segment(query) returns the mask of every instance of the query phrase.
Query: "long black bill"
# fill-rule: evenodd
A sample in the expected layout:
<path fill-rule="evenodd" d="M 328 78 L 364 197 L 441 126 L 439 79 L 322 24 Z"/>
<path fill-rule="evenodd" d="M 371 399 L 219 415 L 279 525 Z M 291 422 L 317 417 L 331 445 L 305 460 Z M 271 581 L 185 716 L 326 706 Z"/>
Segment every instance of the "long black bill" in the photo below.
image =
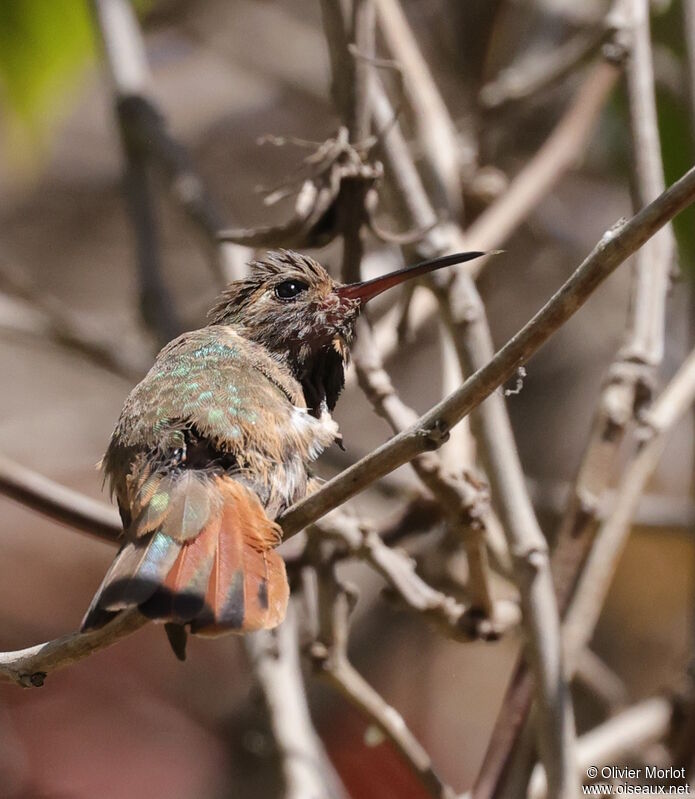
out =
<path fill-rule="evenodd" d="M 492 253 L 473 251 L 474 252 L 456 253 L 425 261 L 413 266 L 401 269 L 367 281 L 339 286 L 335 291 L 341 299 L 358 300 L 363 304 L 385 291 L 406 281 L 424 275 L 441 268 L 466 262 Z"/>

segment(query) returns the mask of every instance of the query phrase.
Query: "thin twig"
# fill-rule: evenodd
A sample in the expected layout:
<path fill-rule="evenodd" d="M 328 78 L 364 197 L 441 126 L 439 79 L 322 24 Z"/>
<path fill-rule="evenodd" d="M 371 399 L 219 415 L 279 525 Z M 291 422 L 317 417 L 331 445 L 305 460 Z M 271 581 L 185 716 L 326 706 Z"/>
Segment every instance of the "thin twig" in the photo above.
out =
<path fill-rule="evenodd" d="M 559 83 L 592 58 L 613 33 L 611 26 L 604 21 L 592 29 L 581 31 L 567 41 L 551 50 L 546 56 L 529 58 L 526 63 L 515 63 L 501 71 L 496 78 L 483 86 L 478 96 L 483 108 L 494 109 L 511 102 L 518 102 L 530 98 Z"/>
<path fill-rule="evenodd" d="M 602 62 L 595 66 L 586 77 L 575 98 L 544 144 L 513 180 L 504 194 L 484 211 L 464 233 L 448 228 L 441 233 L 452 251 L 474 248 L 484 250 L 498 249 L 529 216 L 565 173 L 576 164 L 584 150 L 604 106 L 619 76 L 619 70 L 614 65 Z M 410 331 L 415 335 L 436 312 L 437 301 L 428 292 L 417 292 L 411 304 L 409 318 Z M 384 359 L 388 360 L 397 350 L 398 344 L 394 314 L 387 314 L 375 327 L 377 342 Z M 388 118 L 390 105 L 382 92 L 374 91 L 373 108 L 378 125 Z M 484 266 L 486 259 L 479 259 L 469 271 L 475 277 Z M 402 184 L 398 190 L 405 196 L 411 188 Z"/>
<path fill-rule="evenodd" d="M 122 525 L 115 510 L 111 507 L 61 485 L 0 455 L 0 493 L 54 520 L 85 533 L 111 543 L 116 543 L 122 534 Z"/>
<path fill-rule="evenodd" d="M 294 603 L 290 603 L 284 623 L 274 631 L 262 631 L 244 637 L 243 641 L 256 679 L 261 689 L 268 714 L 271 731 L 279 757 L 284 783 L 284 799 L 306 799 L 310 797 L 325 799 L 344 799 L 347 795 L 313 727 L 306 698 L 299 657 L 298 623 Z"/>
<path fill-rule="evenodd" d="M 623 758 L 643 749 L 647 745 L 663 739 L 669 733 L 672 711 L 671 702 L 663 698 L 652 698 L 639 703 L 623 711 L 579 738 L 577 742 L 577 764 L 580 771 L 585 773 L 590 766 L 600 770 L 601 766 L 617 764 Z M 547 790 L 545 776 L 541 767 L 537 767 L 532 776 L 528 795 L 530 799 L 544 799 Z"/>
<path fill-rule="evenodd" d="M 453 219 L 459 218 L 462 212 L 462 203 L 460 149 L 456 128 L 419 47 L 408 21 L 398 0 L 375 0 L 379 19 L 379 26 L 387 47 L 403 72 L 405 89 L 414 118 L 416 135 L 424 162 L 436 193 L 435 205 L 447 208 Z"/>
<path fill-rule="evenodd" d="M 455 799 L 456 794 L 439 776 L 433 766 L 429 755 L 412 733 L 399 713 L 383 699 L 350 663 L 347 656 L 347 646 L 350 606 L 350 598 L 344 586 L 338 582 L 331 566 L 319 566 L 319 614 L 320 624 L 319 639 L 310 646 L 310 655 L 317 671 L 387 737 L 395 746 L 431 796 L 437 799 Z"/>

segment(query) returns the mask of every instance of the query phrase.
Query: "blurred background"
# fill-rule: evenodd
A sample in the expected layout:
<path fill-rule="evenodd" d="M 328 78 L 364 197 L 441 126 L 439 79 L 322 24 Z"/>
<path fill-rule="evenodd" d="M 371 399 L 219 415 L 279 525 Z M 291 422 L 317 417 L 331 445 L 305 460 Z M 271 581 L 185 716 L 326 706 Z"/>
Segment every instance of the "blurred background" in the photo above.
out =
<path fill-rule="evenodd" d="M 164 324 L 142 312 L 134 236 L 124 198 L 123 157 L 110 85 L 88 3 L 81 0 L 3 0 L 0 17 L 0 453 L 93 498 L 105 498 L 97 465 L 125 397 L 162 343 L 163 331 L 198 328 L 219 287 L 208 246 L 161 183 L 153 182 L 161 268 L 171 314 Z M 0 798 L 7 799 L 266 797 L 280 796 L 280 781 L 262 704 L 238 639 L 191 640 L 187 662 L 176 662 L 160 629 L 150 627 L 92 658 L 52 676 L 40 691 L 0 687 Z M 150 90 L 174 138 L 186 147 L 226 224 L 241 227 L 282 222 L 291 214 L 292 202 L 266 206 L 258 189 L 282 183 L 307 153 L 296 147 L 258 143 L 267 134 L 322 142 L 339 127 L 330 94 L 330 64 L 318 0 L 142 0 L 136 4 L 151 72 Z M 602 19 L 609 5 L 601 0 L 404 0 L 403 7 L 460 132 L 467 222 L 506 188 L 560 119 L 584 74 L 581 69 L 528 98 L 491 107 L 481 90 L 502 73 L 552 52 Z M 381 598 L 381 582 L 359 565 L 348 574 L 362 588 L 351 640 L 351 658 L 364 675 L 402 714 L 451 785 L 469 788 L 480 764 L 519 645 L 517 636 L 463 646 L 439 636 L 420 618 L 400 613 Z M 674 437 L 643 503 L 592 647 L 623 681 L 626 702 L 677 688 L 687 672 L 693 634 L 693 435 L 689 419 Z M 566 173 L 479 280 L 497 345 L 514 333 L 576 266 L 613 221 L 631 212 L 628 132 L 624 88 L 619 84 L 605 105 L 582 160 Z M 561 497 L 579 462 L 605 370 L 621 344 L 628 302 L 629 268 L 622 268 L 530 363 L 522 391 L 507 400 L 525 469 L 545 529 L 552 537 Z M 75 630 L 113 555 L 113 548 L 0 498 L 0 651 L 24 647 Z M 426 794 L 390 745 L 371 734 L 369 724 L 335 694 L 308 678 L 308 691 L 314 722 L 350 795 L 359 799 L 415 799 Z M 652 4 L 659 119 L 668 183 L 693 163 L 693 127 L 688 111 L 681 4 L 662 0 Z M 422 412 L 440 397 L 442 378 L 435 325 L 428 326 L 392 362 L 391 371 L 406 401 Z M 693 344 L 688 319 L 690 280 L 695 262 L 695 219 L 683 213 L 676 226 L 683 278 L 675 283 L 668 303 L 667 378 Z M 329 453 L 318 469 L 325 477 L 384 441 L 390 432 L 354 386 L 336 408 L 348 455 Z M 116 368 L 61 342 L 61 318 L 118 358 Z M 597 697 L 579 684 L 576 688 L 578 726 L 583 730 L 605 711 Z M 399 508 L 400 497 L 369 492 L 355 503 L 379 514 Z M 366 270 L 393 267 L 397 253 L 372 239 Z M 311 253 L 337 269 L 339 248 Z M 406 494 L 413 480 L 404 468 L 393 477 Z"/>

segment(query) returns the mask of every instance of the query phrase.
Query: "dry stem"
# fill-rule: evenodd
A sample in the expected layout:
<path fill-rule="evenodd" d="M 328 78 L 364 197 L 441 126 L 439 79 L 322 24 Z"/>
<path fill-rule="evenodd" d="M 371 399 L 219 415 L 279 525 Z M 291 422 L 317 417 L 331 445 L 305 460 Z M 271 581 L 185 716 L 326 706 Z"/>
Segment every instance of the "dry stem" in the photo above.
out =
<path fill-rule="evenodd" d="M 135 610 L 121 613 L 105 626 L 95 631 L 70 634 L 45 643 L 21 650 L 0 653 L 0 680 L 13 682 L 23 687 L 40 687 L 49 673 L 79 661 L 109 646 L 134 632 L 149 622 Z"/>
<path fill-rule="evenodd" d="M 431 796 L 437 799 L 456 799 L 456 794 L 439 776 L 433 766 L 428 753 L 414 736 L 399 713 L 383 699 L 379 693 L 367 682 L 348 660 L 347 651 L 350 605 L 350 598 L 344 586 L 338 582 L 331 566 L 319 565 L 319 612 L 320 626 L 319 639 L 310 647 L 310 655 L 318 673 L 331 684 L 393 743 Z"/>
<path fill-rule="evenodd" d="M 675 246 L 670 228 L 666 227 L 643 246 L 637 253 L 625 342 L 609 371 L 605 387 L 601 394 L 589 439 L 561 525 L 553 558 L 553 571 L 561 612 L 565 610 L 585 558 L 593 543 L 601 498 L 608 485 L 622 440 L 635 414 L 649 399 L 663 351 L 665 304 Z M 658 197 L 665 187 L 657 123 L 647 1 L 630 0 L 627 22 L 633 39 L 627 72 L 638 200 L 641 206 Z M 519 663 L 500 714 L 479 782 L 497 785 L 498 795 L 503 796 L 509 789 L 503 781 L 503 769 L 522 774 L 526 748 L 518 747 L 514 757 L 517 765 L 509 765 L 516 736 L 511 730 L 520 729 L 530 706 L 530 681 L 523 676 L 524 665 Z M 496 746 L 496 738 L 506 743 Z M 532 767 L 528 761 L 526 771 Z"/>
<path fill-rule="evenodd" d="M 280 759 L 285 788 L 284 799 L 306 799 L 311 796 L 329 799 L 344 799 L 346 794 L 313 727 L 307 703 L 299 658 L 298 621 L 294 603 L 290 603 L 284 623 L 275 631 L 261 631 L 243 638 L 255 677 L 261 689 L 268 712 L 270 727 Z"/>

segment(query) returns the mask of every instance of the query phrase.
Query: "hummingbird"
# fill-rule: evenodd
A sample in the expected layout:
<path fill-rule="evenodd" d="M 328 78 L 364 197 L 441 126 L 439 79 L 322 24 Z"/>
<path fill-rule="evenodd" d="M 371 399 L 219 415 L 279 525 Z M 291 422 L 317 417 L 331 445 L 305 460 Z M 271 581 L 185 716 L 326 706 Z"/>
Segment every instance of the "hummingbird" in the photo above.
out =
<path fill-rule="evenodd" d="M 127 397 L 102 462 L 104 477 L 117 501 L 124 532 L 123 542 L 82 621 L 83 632 L 101 627 L 118 614 L 133 607 L 155 622 L 163 622 L 175 653 L 183 660 L 187 633 L 209 636 L 274 628 L 284 619 L 289 596 L 285 564 L 275 549 L 283 536 L 275 518 L 310 490 L 310 465 L 326 447 L 342 440 L 331 414 L 341 392 L 357 320 L 366 303 L 387 289 L 440 268 L 478 258 L 485 253 L 470 252 L 444 256 L 359 283 L 337 283 L 315 259 L 292 251 L 279 249 L 250 264 L 247 277 L 229 284 L 209 313 L 206 327 L 180 335 L 162 349 L 149 372 Z"/>

